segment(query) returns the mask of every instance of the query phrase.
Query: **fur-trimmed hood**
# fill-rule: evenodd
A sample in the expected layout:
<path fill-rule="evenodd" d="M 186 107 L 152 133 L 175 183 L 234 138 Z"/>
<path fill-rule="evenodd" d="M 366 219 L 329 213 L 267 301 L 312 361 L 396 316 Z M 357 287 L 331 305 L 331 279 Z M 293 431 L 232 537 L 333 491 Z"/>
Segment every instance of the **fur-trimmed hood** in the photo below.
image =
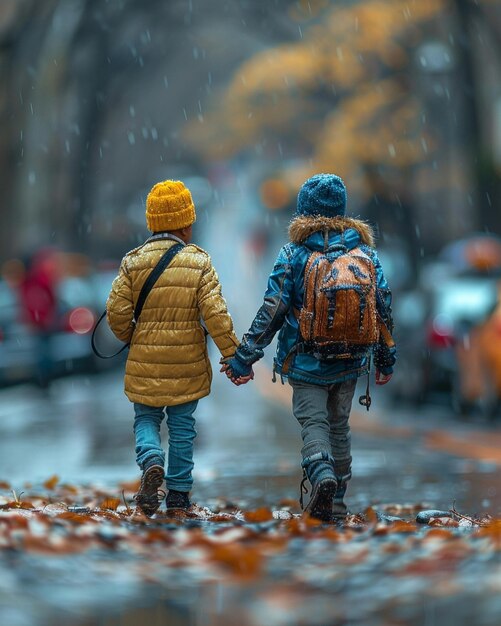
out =
<path fill-rule="evenodd" d="M 372 227 L 366 222 L 362 220 L 343 216 L 330 217 L 320 216 L 307 216 L 301 215 L 293 219 L 289 226 L 289 238 L 292 243 L 298 244 L 302 244 L 312 235 L 317 232 L 322 233 L 326 231 L 339 233 L 343 233 L 350 229 L 355 230 L 360 236 L 360 240 L 364 244 L 374 247 L 375 243 L 374 233 Z"/>

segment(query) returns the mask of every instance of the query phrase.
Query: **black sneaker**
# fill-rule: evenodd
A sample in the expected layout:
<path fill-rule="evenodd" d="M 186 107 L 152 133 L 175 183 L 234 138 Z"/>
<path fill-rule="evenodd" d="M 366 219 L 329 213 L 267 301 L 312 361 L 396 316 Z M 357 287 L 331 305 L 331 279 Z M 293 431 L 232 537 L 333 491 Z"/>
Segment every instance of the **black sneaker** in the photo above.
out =
<path fill-rule="evenodd" d="M 154 465 L 150 466 L 143 471 L 140 488 L 134 498 L 138 506 L 146 516 L 152 516 L 158 509 L 163 498 L 162 494 L 158 492 L 164 480 L 164 468 L 160 465 Z"/>
<path fill-rule="evenodd" d="M 171 489 L 168 492 L 166 499 L 166 510 L 178 509 L 187 510 L 191 505 L 187 492 L 183 492 Z"/>

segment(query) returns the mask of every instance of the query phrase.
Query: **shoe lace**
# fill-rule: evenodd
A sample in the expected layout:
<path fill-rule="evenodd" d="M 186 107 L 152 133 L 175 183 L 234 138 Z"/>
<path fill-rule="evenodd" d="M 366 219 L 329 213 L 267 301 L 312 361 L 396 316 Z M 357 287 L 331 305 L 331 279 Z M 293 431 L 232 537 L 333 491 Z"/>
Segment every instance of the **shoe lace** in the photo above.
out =
<path fill-rule="evenodd" d="M 304 510 L 303 497 L 303 496 L 309 493 L 309 491 L 306 485 L 308 478 L 307 474 L 305 469 L 303 467 L 303 476 L 300 485 L 300 493 L 299 502 L 302 510 L 303 508 Z"/>

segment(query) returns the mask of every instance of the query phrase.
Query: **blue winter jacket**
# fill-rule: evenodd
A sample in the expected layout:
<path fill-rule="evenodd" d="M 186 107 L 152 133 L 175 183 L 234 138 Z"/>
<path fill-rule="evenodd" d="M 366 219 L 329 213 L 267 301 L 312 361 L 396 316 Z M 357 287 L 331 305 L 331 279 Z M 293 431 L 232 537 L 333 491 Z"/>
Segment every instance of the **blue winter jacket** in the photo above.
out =
<path fill-rule="evenodd" d="M 297 315 L 303 304 L 305 266 L 312 251 L 324 251 L 325 237 L 329 238 L 327 252 L 335 246 L 344 245 L 348 251 L 359 246 L 372 260 L 376 270 L 378 311 L 390 333 L 393 326 L 391 311 L 391 294 L 375 249 L 372 228 L 364 221 L 343 217 L 334 218 L 301 216 L 292 221 L 289 230 L 290 241 L 280 251 L 269 279 L 263 303 L 236 353 L 237 358 L 250 365 L 263 357 L 264 349 L 272 340 L 275 334 L 279 331 L 277 351 L 274 361 L 274 370 L 283 377 L 312 384 L 327 385 L 355 378 L 367 372 L 369 354 L 361 358 L 339 359 L 332 361 L 320 360 L 310 353 L 301 351 L 302 344 Z M 391 374 L 396 359 L 395 355 L 396 349 L 381 338 L 379 344 L 373 349 L 375 366 L 384 374 Z"/>

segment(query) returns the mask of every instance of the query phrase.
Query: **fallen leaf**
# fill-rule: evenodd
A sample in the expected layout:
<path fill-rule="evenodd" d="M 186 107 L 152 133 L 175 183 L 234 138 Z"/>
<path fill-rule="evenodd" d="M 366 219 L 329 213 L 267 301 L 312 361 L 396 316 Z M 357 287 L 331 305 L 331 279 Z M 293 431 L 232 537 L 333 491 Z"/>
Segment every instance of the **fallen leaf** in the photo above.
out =
<path fill-rule="evenodd" d="M 428 520 L 428 525 L 432 526 L 453 527 L 458 527 L 459 523 L 455 520 L 449 517 L 433 517 Z"/>
<path fill-rule="evenodd" d="M 34 505 L 30 502 L 18 500 L 14 500 L 14 501 L 7 502 L 6 504 L 0 506 L 0 509 L 35 509 Z"/>
<path fill-rule="evenodd" d="M 109 510 L 116 511 L 118 507 L 121 503 L 121 500 L 118 498 L 107 498 L 103 501 L 102 501 L 100 505 L 99 505 L 101 509 L 105 510 Z"/>
<path fill-rule="evenodd" d="M 55 489 L 55 488 L 59 481 L 59 477 L 57 475 L 53 475 L 43 483 L 43 485 L 46 489 L 51 490 Z"/>
<path fill-rule="evenodd" d="M 255 523 L 264 522 L 269 521 L 273 519 L 273 514 L 271 510 L 267 508 L 263 507 L 252 511 L 247 511 L 244 515 L 245 521 Z"/>
<path fill-rule="evenodd" d="M 250 547 L 246 547 L 236 544 L 222 544 L 214 547 L 210 555 L 211 559 L 230 571 L 234 575 L 245 579 L 256 578 L 261 572 L 264 557 L 256 548 Z"/>

